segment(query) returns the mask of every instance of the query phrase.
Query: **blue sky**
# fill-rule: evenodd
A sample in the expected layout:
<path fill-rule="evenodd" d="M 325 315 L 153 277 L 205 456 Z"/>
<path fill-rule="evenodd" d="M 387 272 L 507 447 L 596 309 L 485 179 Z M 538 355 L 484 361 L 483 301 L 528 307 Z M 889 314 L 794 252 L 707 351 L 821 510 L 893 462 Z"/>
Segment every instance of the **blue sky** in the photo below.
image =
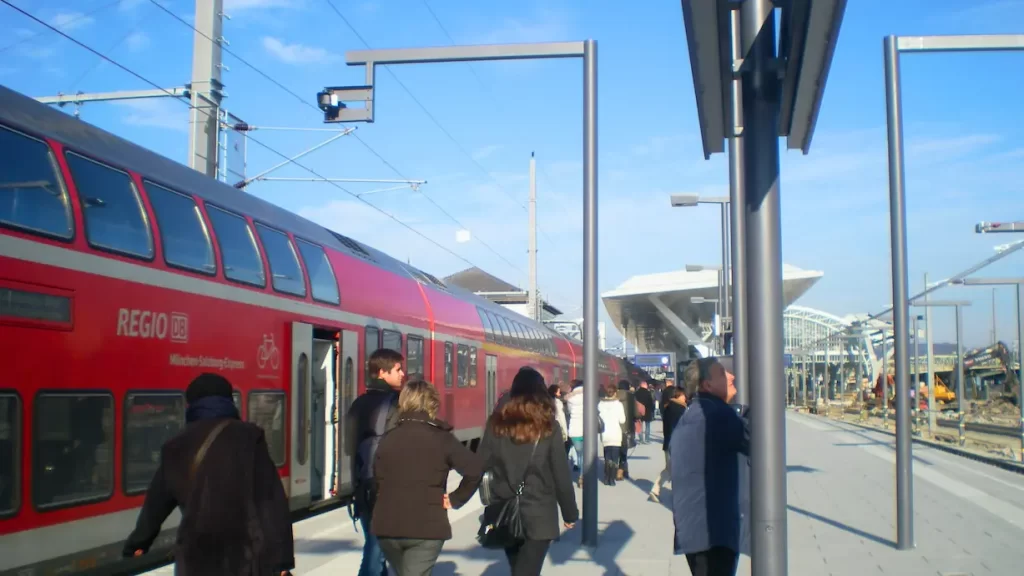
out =
<path fill-rule="evenodd" d="M 716 263 L 719 257 L 717 207 L 669 210 L 669 192 L 727 193 L 726 157 L 703 160 L 679 1 L 632 2 L 549 0 L 470 2 L 466 0 L 333 0 L 349 25 L 323 0 L 225 0 L 229 49 L 310 103 L 323 86 L 362 84 L 362 69 L 344 65 L 345 50 L 412 46 L 593 39 L 599 43 L 600 290 L 610 290 L 633 275 L 680 269 L 685 263 Z M 582 71 L 577 61 L 412 65 L 377 70 L 376 121 L 303 159 L 304 164 L 325 177 L 428 179 L 421 191 L 460 223 L 411 191 L 382 192 L 364 198 L 468 261 L 514 283 L 526 285 L 528 162 L 531 150 L 538 155 L 540 286 L 552 302 L 570 313 L 579 314 L 582 275 L 581 212 Z M 799 302 L 837 314 L 878 311 L 891 301 L 882 45 L 884 34 L 1022 33 L 1023 0 L 858 0 L 849 3 L 810 155 L 782 153 L 783 261 L 826 274 Z M 941 279 L 986 257 L 1014 235 L 974 235 L 976 221 L 1024 219 L 1024 121 L 1019 102 L 1024 83 L 1022 54 L 909 55 L 903 59 L 911 288 L 920 289 L 925 271 Z M 146 0 L 11 0 L 19 6 L 163 87 L 179 86 L 189 81 L 193 31 Z M 0 29 L 11 31 L 0 44 L 0 83 L 33 96 L 151 88 L 4 6 L 0 6 Z M 329 184 L 259 182 L 249 191 L 441 276 L 469 265 Z M 157 100 L 84 105 L 80 114 L 86 120 L 184 163 L 187 153 L 187 107 L 175 101 Z M 255 126 L 323 127 L 322 116 L 227 53 L 225 108 Z M 968 345 L 987 344 L 991 327 L 991 291 L 951 287 L 944 295 L 975 300 L 964 321 Z M 293 155 L 328 137 L 329 133 L 257 131 L 255 137 L 278 151 Z M 1012 289 L 997 290 L 998 337 L 1011 341 L 1015 330 Z M 247 167 L 250 175 L 276 164 L 281 158 L 250 144 Z M 1024 256 L 1017 254 L 983 272 L 985 276 L 1022 275 Z M 161 4 L 191 23 L 195 3 L 184 0 L 163 0 Z M 934 313 L 939 339 L 953 338 L 951 313 Z M 286 167 L 276 176 L 310 176 L 298 167 Z M 374 189 L 371 184 L 345 184 L 354 195 Z M 456 230 L 471 229 L 473 241 L 456 243 Z"/>

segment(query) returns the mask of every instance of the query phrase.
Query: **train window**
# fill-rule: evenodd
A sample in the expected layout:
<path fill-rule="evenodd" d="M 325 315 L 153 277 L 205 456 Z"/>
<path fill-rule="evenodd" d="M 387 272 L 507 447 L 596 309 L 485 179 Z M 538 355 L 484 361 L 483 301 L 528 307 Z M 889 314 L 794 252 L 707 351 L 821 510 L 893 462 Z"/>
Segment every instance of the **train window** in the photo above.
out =
<path fill-rule="evenodd" d="M 466 387 L 468 383 L 469 353 L 469 346 L 461 344 L 457 344 L 457 386 L 460 388 Z"/>
<path fill-rule="evenodd" d="M 0 126 L 0 209 L 0 223 L 55 237 L 70 239 L 73 234 L 73 225 L 67 192 L 62 182 L 56 160 L 48 145 L 44 142 Z"/>
<path fill-rule="evenodd" d="M 495 318 L 498 322 L 502 336 L 503 343 L 507 346 L 511 346 L 514 344 L 511 330 L 507 321 L 503 316 L 495 315 Z"/>
<path fill-rule="evenodd" d="M 534 328 L 528 326 L 527 330 L 528 330 L 530 345 L 530 350 L 537 353 L 541 352 L 540 348 L 540 344 L 537 332 Z"/>
<path fill-rule="evenodd" d="M 273 287 L 276 291 L 301 297 L 305 297 L 306 293 L 305 281 L 293 245 L 286 234 L 257 223 L 256 227 L 257 233 L 263 245 L 269 263 Z"/>
<path fill-rule="evenodd" d="M 487 311 L 484 311 L 485 316 L 488 320 L 491 327 L 491 335 L 492 341 L 500 344 L 504 342 L 504 338 L 501 329 L 498 319 L 495 315 Z"/>
<path fill-rule="evenodd" d="M 251 228 L 244 218 L 207 204 L 207 214 L 211 223 L 221 255 L 225 277 L 231 281 L 262 287 L 266 285 L 265 270 Z"/>
<path fill-rule="evenodd" d="M 417 336 L 408 335 L 406 340 L 407 342 L 407 353 L 406 357 L 407 369 L 407 373 L 411 375 L 414 374 L 424 375 L 423 339 Z"/>
<path fill-rule="evenodd" d="M 311 291 L 313 299 L 330 304 L 340 304 L 339 292 L 336 278 L 331 265 L 322 247 L 297 238 L 297 245 L 306 267 L 307 274 L 310 280 Z"/>
<path fill-rule="evenodd" d="M 105 499 L 112 494 L 114 481 L 114 404 L 112 395 L 101 393 L 41 393 L 36 397 L 33 418 L 35 424 L 33 434 L 33 478 L 32 495 L 35 506 L 40 509 L 61 507 Z"/>
<path fill-rule="evenodd" d="M 520 323 L 513 321 L 512 323 L 516 337 L 516 346 L 521 349 L 526 349 L 526 338 L 525 333 L 523 327 Z"/>
<path fill-rule="evenodd" d="M 20 480 L 21 412 L 20 400 L 17 395 L 3 392 L 0 396 L 0 517 L 11 515 L 18 510 L 20 502 Z"/>
<path fill-rule="evenodd" d="M 485 311 L 478 307 L 477 309 L 485 335 L 485 339 L 488 341 L 494 341 L 494 335 L 493 330 L 488 317 Z"/>
<path fill-rule="evenodd" d="M 382 348 L 387 348 L 396 351 L 401 352 L 402 348 L 402 334 L 396 331 L 388 330 L 382 330 Z"/>
<path fill-rule="evenodd" d="M 233 402 L 236 408 L 239 412 L 240 417 L 242 414 L 242 394 L 236 390 L 232 392 L 232 396 Z"/>
<path fill-rule="evenodd" d="M 201 213 L 193 198 L 148 181 L 145 186 L 159 228 L 164 258 L 167 264 L 209 274 L 216 273 L 216 264 L 208 232 Z"/>
<path fill-rule="evenodd" d="M 286 453 L 285 416 L 285 393 L 276 391 L 255 391 L 249 393 L 248 402 L 248 421 L 259 426 L 263 429 L 271 457 L 275 465 L 279 467 L 284 466 Z"/>
<path fill-rule="evenodd" d="M 185 424 L 185 400 L 181 393 L 130 393 L 126 394 L 124 410 L 124 432 L 122 453 L 123 485 L 124 492 L 129 495 L 142 493 L 147 489 L 160 463 L 161 449 L 164 443 L 182 430 Z"/>
<path fill-rule="evenodd" d="M 367 381 L 378 376 L 377 374 L 369 374 L 368 362 L 371 355 L 380 348 L 380 332 L 378 328 L 372 327 L 366 327 L 365 332 L 365 345 L 364 347 L 366 356 L 365 360 L 367 373 Z"/>
<path fill-rule="evenodd" d="M 454 345 L 450 342 L 445 342 L 444 347 L 445 360 L 444 365 L 444 384 L 445 388 L 450 388 L 453 386 L 454 368 Z"/>
<path fill-rule="evenodd" d="M 136 187 L 127 173 L 70 152 L 65 155 L 69 169 L 76 184 L 84 219 L 86 236 L 91 246 L 145 259 L 152 258 L 154 249 L 149 227 Z"/>
<path fill-rule="evenodd" d="M 467 384 L 471 387 L 476 387 L 478 383 L 477 380 L 477 347 L 470 347 L 468 354 L 469 362 L 467 378 Z"/>
<path fill-rule="evenodd" d="M 309 388 L 310 381 L 308 356 L 304 353 L 300 353 L 298 360 L 296 374 L 297 400 L 297 410 L 295 442 L 297 460 L 300 465 L 305 465 L 307 461 L 308 446 L 307 445 L 309 436 L 306 432 L 308 425 Z"/>

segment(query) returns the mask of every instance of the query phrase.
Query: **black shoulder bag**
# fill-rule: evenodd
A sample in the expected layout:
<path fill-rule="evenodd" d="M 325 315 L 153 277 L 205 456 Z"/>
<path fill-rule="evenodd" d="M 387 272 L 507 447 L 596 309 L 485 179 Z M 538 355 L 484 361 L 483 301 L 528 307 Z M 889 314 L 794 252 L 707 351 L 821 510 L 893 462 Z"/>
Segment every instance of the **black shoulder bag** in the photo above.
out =
<path fill-rule="evenodd" d="M 503 549 L 525 539 L 525 529 L 521 518 L 520 501 L 526 482 L 526 477 L 537 447 L 537 442 L 534 442 L 530 455 L 523 473 L 523 477 L 516 487 L 514 496 L 510 499 L 487 506 L 484 511 L 480 528 L 477 535 L 477 540 L 482 547 L 489 549 Z"/>

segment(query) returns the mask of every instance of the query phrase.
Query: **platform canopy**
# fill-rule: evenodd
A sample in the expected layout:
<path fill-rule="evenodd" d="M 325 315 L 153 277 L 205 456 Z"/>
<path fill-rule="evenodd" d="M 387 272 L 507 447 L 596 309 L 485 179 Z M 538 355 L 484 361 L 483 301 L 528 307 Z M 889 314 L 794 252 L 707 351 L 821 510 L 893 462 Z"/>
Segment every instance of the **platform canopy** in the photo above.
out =
<path fill-rule="evenodd" d="M 718 272 L 714 270 L 690 272 L 679 270 L 631 277 L 616 288 L 601 295 L 602 299 L 613 324 L 629 341 L 634 342 L 639 352 L 676 352 L 681 359 L 691 356 L 690 346 L 703 346 L 710 336 L 710 331 L 714 321 L 715 307 L 713 303 L 692 303 L 692 297 L 718 298 Z M 810 271 L 783 264 L 784 306 L 788 306 L 809 290 L 824 274 L 819 271 Z"/>

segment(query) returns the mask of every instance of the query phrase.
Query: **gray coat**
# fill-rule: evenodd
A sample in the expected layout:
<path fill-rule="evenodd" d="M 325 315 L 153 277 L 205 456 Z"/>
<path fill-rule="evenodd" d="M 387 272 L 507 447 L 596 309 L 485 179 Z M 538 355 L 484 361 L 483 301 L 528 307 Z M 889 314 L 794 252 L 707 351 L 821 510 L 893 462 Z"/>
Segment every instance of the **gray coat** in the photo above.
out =
<path fill-rule="evenodd" d="M 733 407 L 716 397 L 698 394 L 675 426 L 670 441 L 672 488 L 672 504 L 675 529 L 675 554 L 683 554 L 701 552 L 716 546 L 725 547 L 737 552 L 741 550 L 741 525 L 739 455 L 749 455 L 749 428 Z"/>

